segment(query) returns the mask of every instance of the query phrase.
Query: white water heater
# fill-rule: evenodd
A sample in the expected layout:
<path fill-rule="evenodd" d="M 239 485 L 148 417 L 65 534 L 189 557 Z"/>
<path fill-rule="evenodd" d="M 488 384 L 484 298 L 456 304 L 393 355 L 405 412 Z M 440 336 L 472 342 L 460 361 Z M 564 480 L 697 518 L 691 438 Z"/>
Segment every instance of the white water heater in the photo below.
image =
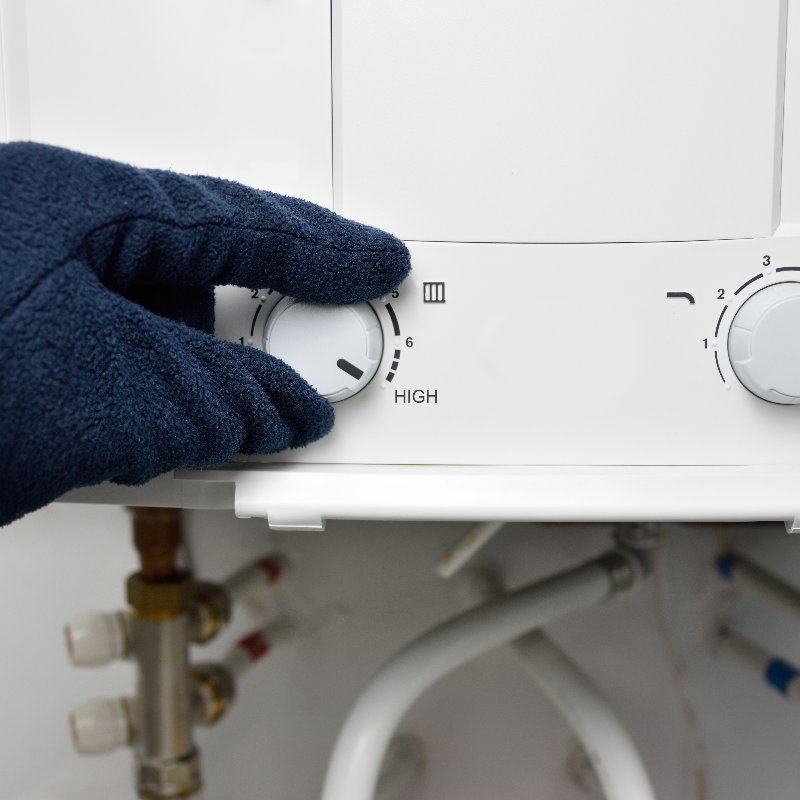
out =
<path fill-rule="evenodd" d="M 0 117 L 8 139 L 33 138 L 143 165 L 209 173 L 309 199 L 402 237 L 412 252 L 413 274 L 393 296 L 347 308 L 316 307 L 278 296 L 267 287 L 219 289 L 217 335 L 282 356 L 337 405 L 333 434 L 304 449 L 165 477 L 137 491 L 107 486 L 71 494 L 74 499 L 233 508 L 242 516 L 266 516 L 274 527 L 321 527 L 325 518 L 570 519 L 776 519 L 800 525 L 800 277 L 800 0 L 559 1 L 439 2 L 372 0 L 196 0 L 104 2 L 100 0 L 3 0 L 0 11 L 3 48 Z"/>

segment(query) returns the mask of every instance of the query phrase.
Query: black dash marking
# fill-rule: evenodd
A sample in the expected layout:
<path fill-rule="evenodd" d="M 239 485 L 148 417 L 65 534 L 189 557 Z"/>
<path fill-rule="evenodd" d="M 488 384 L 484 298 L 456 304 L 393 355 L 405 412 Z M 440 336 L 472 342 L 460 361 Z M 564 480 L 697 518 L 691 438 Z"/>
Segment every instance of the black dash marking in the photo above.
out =
<path fill-rule="evenodd" d="M 344 359 L 339 359 L 336 366 L 357 380 L 358 380 L 363 376 L 364 372 L 356 366 Z"/>
<path fill-rule="evenodd" d="M 724 376 L 720 367 L 719 359 L 719 355 L 717 351 L 714 354 L 715 358 L 716 366 L 721 379 L 722 379 L 723 383 L 726 383 Z"/>
<path fill-rule="evenodd" d="M 396 370 L 398 367 L 398 362 L 394 360 L 391 366 L 391 370 Z"/>
<path fill-rule="evenodd" d="M 715 331 L 715 338 L 719 336 L 719 331 L 722 320 L 728 308 L 726 304 L 722 310 L 717 323 Z"/>
<path fill-rule="evenodd" d="M 391 382 L 393 379 L 395 375 L 395 373 L 391 372 L 387 374 L 386 380 L 387 382 Z"/>
<path fill-rule="evenodd" d="M 738 288 L 734 293 L 734 295 L 737 295 L 748 286 L 757 280 L 763 277 L 763 273 L 760 273 L 747 281 Z"/>
<path fill-rule="evenodd" d="M 394 356 L 392 357 L 396 360 L 398 360 L 399 359 L 401 355 L 401 351 L 399 349 L 394 351 Z"/>
<path fill-rule="evenodd" d="M 268 289 L 267 293 L 266 291 L 267 296 L 271 295 L 274 291 L 273 289 Z"/>
<path fill-rule="evenodd" d="M 392 323 L 395 337 L 400 335 L 400 329 L 397 317 L 391 305 L 387 303 L 385 307 L 390 316 Z"/>
<path fill-rule="evenodd" d="M 774 271 L 778 272 L 793 271 L 800 271 L 800 267 L 780 267 L 782 268 L 778 268 Z"/>
<path fill-rule="evenodd" d="M 695 298 L 690 293 L 686 292 L 667 292 L 666 296 L 668 299 L 673 298 L 678 298 L 687 299 L 690 304 L 695 304 Z"/>
<path fill-rule="evenodd" d="M 254 335 L 254 331 L 257 319 L 262 308 L 262 304 L 259 304 L 254 315 L 251 326 L 250 335 L 252 338 Z"/>

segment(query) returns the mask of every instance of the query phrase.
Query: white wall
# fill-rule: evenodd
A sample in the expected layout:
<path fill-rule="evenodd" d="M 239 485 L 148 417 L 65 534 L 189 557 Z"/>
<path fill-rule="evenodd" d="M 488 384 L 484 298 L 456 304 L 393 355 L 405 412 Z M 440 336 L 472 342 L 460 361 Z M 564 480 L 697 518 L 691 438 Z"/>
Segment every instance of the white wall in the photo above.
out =
<path fill-rule="evenodd" d="M 277 548 L 287 553 L 295 566 L 283 600 L 300 624 L 299 639 L 264 662 L 242 685 L 237 705 L 219 727 L 199 734 L 208 779 L 206 797 L 313 798 L 319 794 L 326 761 L 339 725 L 365 680 L 397 647 L 460 608 L 451 591 L 433 572 L 433 563 L 466 528 L 457 524 L 335 523 L 323 534 L 269 533 L 263 522 L 237 520 L 225 512 L 189 512 L 186 519 L 191 549 L 203 577 L 220 578 L 249 558 Z M 713 659 L 707 633 L 720 610 L 731 614 L 763 641 L 800 661 L 800 645 L 789 624 L 758 604 L 731 602 L 710 566 L 723 541 L 738 539 L 759 559 L 790 577 L 797 574 L 799 544 L 776 526 L 668 527 L 656 576 L 639 595 L 553 625 L 550 631 L 608 693 L 641 747 L 661 800 L 693 800 L 707 782 L 708 798 L 789 797 L 800 778 L 795 749 L 800 714 L 735 665 Z M 65 720 L 69 706 L 95 695 L 130 693 L 133 675 L 129 665 L 81 671 L 67 665 L 60 628 L 67 616 L 88 608 L 117 608 L 123 600 L 123 577 L 135 567 L 126 513 L 116 508 L 54 505 L 0 531 L 0 584 L 7 602 L 0 609 L 0 628 L 7 642 L 0 666 L 0 681 L 7 692 L 0 724 L 0 799 L 133 797 L 129 753 L 84 759 L 72 753 Z M 499 650 L 460 670 L 422 697 L 402 727 L 424 739 L 430 764 L 423 782 L 411 795 L 419 800 L 477 800 L 488 797 L 519 800 L 533 796 L 570 800 L 588 797 L 566 776 L 565 761 L 573 746 L 572 736 L 507 653 Z M 481 558 L 501 566 L 514 586 L 600 552 L 607 545 L 609 526 L 511 525 L 491 543 Z M 218 642 L 202 658 L 223 650 L 226 642 Z M 251 621 L 240 618 L 234 627 L 243 631 Z"/>

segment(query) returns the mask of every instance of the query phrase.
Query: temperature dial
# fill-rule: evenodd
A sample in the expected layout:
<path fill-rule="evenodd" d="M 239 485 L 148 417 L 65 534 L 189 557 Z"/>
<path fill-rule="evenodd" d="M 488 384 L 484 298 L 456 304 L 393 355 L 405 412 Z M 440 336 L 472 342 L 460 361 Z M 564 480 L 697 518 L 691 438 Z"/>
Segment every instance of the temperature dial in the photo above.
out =
<path fill-rule="evenodd" d="M 731 364 L 739 381 L 755 395 L 770 402 L 782 404 L 800 404 L 800 283 L 786 282 L 767 286 L 745 301 L 733 319 L 728 338 L 728 350 Z"/>
<path fill-rule="evenodd" d="M 267 319 L 264 331 L 264 350 L 289 364 L 317 390 L 331 402 L 341 401 L 354 395 L 368 384 L 378 369 L 383 354 L 383 333 L 376 313 L 367 302 L 345 306 L 319 305 L 302 302 L 291 298 L 284 298 L 275 307 Z"/>

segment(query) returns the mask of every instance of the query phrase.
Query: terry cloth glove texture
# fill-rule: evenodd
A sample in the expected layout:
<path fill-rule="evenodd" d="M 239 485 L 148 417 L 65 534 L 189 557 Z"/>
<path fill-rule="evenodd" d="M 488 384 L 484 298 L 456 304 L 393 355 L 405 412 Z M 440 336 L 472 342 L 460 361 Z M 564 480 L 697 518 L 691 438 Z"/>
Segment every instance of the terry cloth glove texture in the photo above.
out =
<path fill-rule="evenodd" d="M 124 484 L 140 484 L 167 470 L 224 463 L 237 453 L 270 453 L 311 443 L 329 431 L 333 422 L 332 406 L 286 364 L 258 350 L 213 339 L 213 285 L 229 284 L 273 290 L 315 303 L 351 303 L 383 295 L 397 286 L 410 270 L 407 248 L 391 235 L 345 219 L 305 201 L 253 189 L 220 179 L 141 169 L 36 143 L 0 144 L 0 524 L 5 524 L 75 488 L 108 480 Z"/>

